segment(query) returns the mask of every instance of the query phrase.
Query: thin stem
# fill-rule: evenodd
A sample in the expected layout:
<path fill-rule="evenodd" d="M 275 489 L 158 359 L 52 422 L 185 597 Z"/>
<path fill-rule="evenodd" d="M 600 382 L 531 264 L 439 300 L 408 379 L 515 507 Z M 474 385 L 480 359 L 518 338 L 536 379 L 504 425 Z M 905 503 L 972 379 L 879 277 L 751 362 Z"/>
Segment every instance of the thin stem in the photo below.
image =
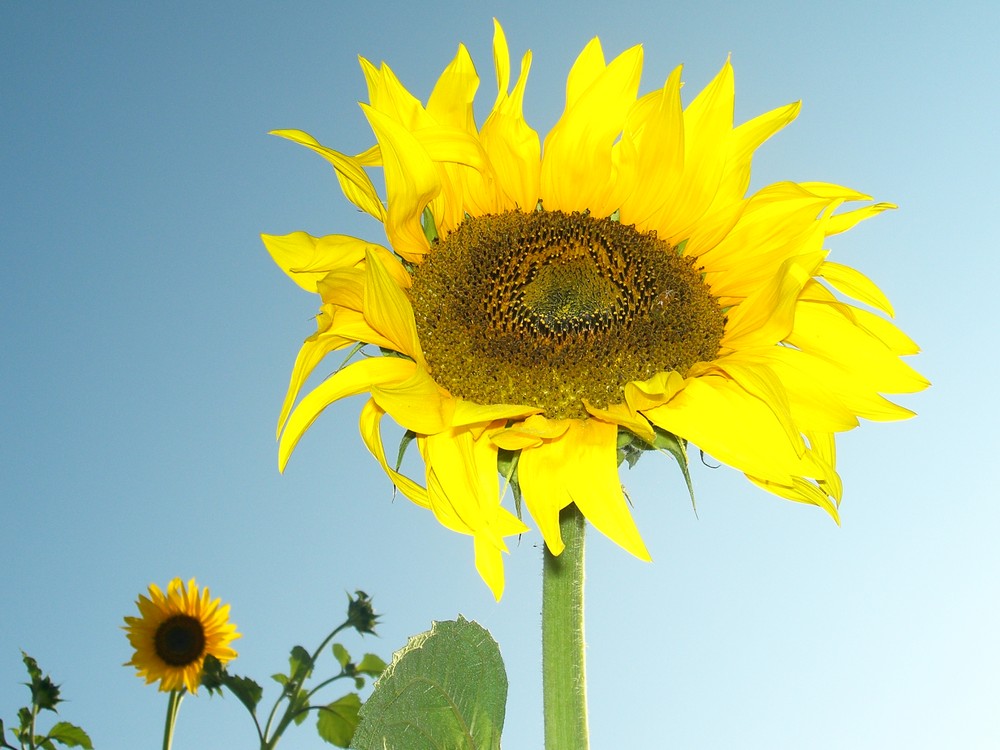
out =
<path fill-rule="evenodd" d="M 184 694 L 184 690 L 173 690 L 170 693 L 168 702 L 163 741 L 163 750 L 169 750 L 171 749 L 176 721 L 181 701 Z"/>
<path fill-rule="evenodd" d="M 286 728 L 303 709 L 307 710 L 308 706 L 295 707 L 295 699 L 305 680 L 311 673 L 319 656 L 332 639 L 340 632 L 350 626 L 350 621 L 345 621 L 331 632 L 322 642 L 310 657 L 309 668 L 300 679 L 289 683 L 283 695 L 275 704 L 268 718 L 261 744 L 262 750 L 272 750 L 275 746 Z M 284 714 L 275 729 L 273 734 L 269 734 L 272 722 L 275 716 L 279 703 L 286 697 L 288 701 Z M 315 689 L 307 694 L 307 699 L 314 693 Z"/>
<path fill-rule="evenodd" d="M 585 750 L 589 748 L 587 713 L 583 620 L 584 535 L 585 519 L 573 504 L 560 513 L 560 531 L 566 547 L 557 558 L 545 548 L 543 570 L 542 642 L 543 660 L 543 689 L 545 732 L 545 750 Z"/>

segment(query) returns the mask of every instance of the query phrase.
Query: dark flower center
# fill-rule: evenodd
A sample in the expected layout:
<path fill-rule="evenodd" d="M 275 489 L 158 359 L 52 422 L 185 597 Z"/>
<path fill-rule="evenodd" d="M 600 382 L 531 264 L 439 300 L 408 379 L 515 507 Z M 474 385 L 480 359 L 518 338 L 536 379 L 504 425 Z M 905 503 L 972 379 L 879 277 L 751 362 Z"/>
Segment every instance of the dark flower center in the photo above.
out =
<path fill-rule="evenodd" d="M 685 371 L 696 362 L 716 357 L 726 319 L 692 261 L 652 233 L 643 233 L 611 219 L 595 219 L 586 214 L 541 211 L 530 213 L 513 212 L 469 218 L 435 246 L 415 271 L 411 295 L 419 339 L 434 379 L 455 395 L 479 403 L 517 403 L 540 407 L 551 418 L 580 418 L 586 415 L 584 400 L 599 408 L 624 401 L 624 385 L 631 381 L 645 380 L 662 371 Z"/>
<path fill-rule="evenodd" d="M 163 621 L 157 629 L 155 636 L 155 652 L 168 665 L 178 667 L 187 666 L 195 662 L 203 656 L 206 641 L 202 622 L 196 618 L 185 614 L 177 614 Z"/>

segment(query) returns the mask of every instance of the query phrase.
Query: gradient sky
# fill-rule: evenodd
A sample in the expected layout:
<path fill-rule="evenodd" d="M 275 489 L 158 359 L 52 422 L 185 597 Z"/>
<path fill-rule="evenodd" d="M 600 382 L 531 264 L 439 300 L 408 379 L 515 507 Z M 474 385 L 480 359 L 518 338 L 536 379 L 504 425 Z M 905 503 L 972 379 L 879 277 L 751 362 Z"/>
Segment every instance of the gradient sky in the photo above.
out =
<path fill-rule="evenodd" d="M 999 536 L 995 324 L 997 182 L 997 5 L 992 2 L 927 3 L 457 2 L 435 3 L 3 3 L 0 7 L 0 249 L 0 409 L 4 423 L 0 467 L 0 716 L 10 723 L 27 696 L 19 649 L 27 650 L 64 688 L 63 719 L 85 726 L 99 748 L 158 747 L 166 698 L 121 666 L 132 655 L 119 625 L 149 583 L 194 576 L 227 602 L 243 636 L 232 670 L 267 682 L 296 642 L 313 648 L 342 617 L 348 589 L 364 588 L 384 615 L 379 638 L 344 638 L 348 650 L 389 656 L 411 635 L 460 613 L 487 626 L 499 642 L 511 677 L 504 747 L 540 748 L 540 536 L 532 531 L 506 557 L 507 593 L 497 604 L 474 571 L 471 542 L 440 527 L 427 512 L 398 497 L 356 436 L 360 398 L 331 407 L 309 432 L 282 477 L 276 470 L 275 422 L 296 351 L 313 326 L 316 303 L 272 265 L 257 235 L 302 230 L 385 240 L 379 225 L 347 205 L 325 161 L 266 132 L 276 128 L 300 128 L 351 154 L 373 142 L 356 102 L 365 97 L 357 55 L 388 62 L 414 94 L 424 99 L 460 41 L 467 43 L 480 72 L 479 121 L 493 101 L 492 16 L 504 23 L 513 56 L 535 51 L 526 104 L 527 120 L 544 135 L 561 112 L 566 73 L 588 39 L 598 34 L 609 57 L 638 42 L 646 48 L 642 91 L 660 86 L 677 63 L 685 64 L 685 102 L 708 82 L 731 52 L 737 80 L 737 121 L 802 98 L 800 119 L 762 147 L 754 162 L 753 188 L 785 179 L 843 183 L 901 207 L 830 240 L 831 259 L 857 267 L 877 281 L 895 304 L 898 324 L 925 349 L 912 363 L 935 384 L 930 391 L 897 400 L 920 413 L 912 422 L 865 425 L 839 439 L 839 465 L 846 488 L 840 529 L 821 510 L 781 501 L 753 487 L 735 470 L 692 464 L 699 502 L 696 519 L 676 465 L 651 455 L 623 476 L 654 563 L 641 563 L 594 533 L 588 546 L 587 639 L 593 748 L 983 748 L 1000 746 Z M 184 701 L 174 748 L 253 746 L 255 732 L 236 699 L 201 696 Z M 281 748 L 320 747 L 311 726 L 291 729 Z"/>

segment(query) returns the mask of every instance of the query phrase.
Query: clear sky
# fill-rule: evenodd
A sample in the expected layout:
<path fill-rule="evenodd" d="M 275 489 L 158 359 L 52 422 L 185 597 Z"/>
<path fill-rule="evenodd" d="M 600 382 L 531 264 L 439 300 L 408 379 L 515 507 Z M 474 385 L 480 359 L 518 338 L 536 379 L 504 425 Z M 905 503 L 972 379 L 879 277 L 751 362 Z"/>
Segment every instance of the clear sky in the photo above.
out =
<path fill-rule="evenodd" d="M 351 154 L 374 142 L 356 102 L 365 97 L 357 55 L 388 62 L 414 94 L 424 99 L 460 41 L 468 44 L 481 76 L 480 113 L 492 104 L 491 17 L 503 22 L 513 56 L 535 51 L 525 110 L 543 135 L 559 117 L 569 65 L 589 38 L 599 34 L 609 57 L 638 42 L 645 45 L 643 92 L 661 85 L 676 64 L 684 63 L 687 101 L 733 54 L 739 122 L 790 101 L 804 100 L 800 119 L 760 149 L 754 163 L 754 187 L 785 179 L 843 183 L 901 207 L 830 240 L 831 259 L 864 270 L 891 296 L 899 325 L 925 349 L 912 363 L 935 384 L 931 390 L 899 400 L 920 414 L 913 422 L 864 425 L 838 441 L 845 492 L 840 529 L 821 510 L 781 501 L 751 486 L 737 471 L 694 463 L 698 519 L 674 464 L 650 455 L 623 476 L 654 563 L 641 563 L 593 533 L 588 548 L 587 621 L 589 694 L 593 748 L 983 748 L 1000 746 L 1000 644 L 996 399 L 997 173 L 997 7 L 996 3 L 585 2 L 295 3 L 3 3 L 0 7 L 0 412 L 4 417 L 0 457 L 0 715 L 9 722 L 27 695 L 18 649 L 29 651 L 65 690 L 62 719 L 84 725 L 100 748 L 158 747 L 166 699 L 121 666 L 131 655 L 120 625 L 147 584 L 194 576 L 229 603 L 243 637 L 232 670 L 261 680 L 284 667 L 292 644 L 315 645 L 342 618 L 346 590 L 365 589 L 385 616 L 378 639 L 345 638 L 348 649 L 389 655 L 412 634 L 461 613 L 488 626 L 500 644 L 510 676 L 505 748 L 542 747 L 539 666 L 540 536 L 528 533 L 506 560 L 507 592 L 498 604 L 473 570 L 470 540 L 442 529 L 430 514 L 397 497 L 357 437 L 358 398 L 328 409 L 298 448 L 284 477 L 277 473 L 274 427 L 295 354 L 314 326 L 315 298 L 294 286 L 267 257 L 258 233 L 347 233 L 383 242 L 381 227 L 346 204 L 325 161 L 266 132 L 276 128 L 300 128 Z M 254 731 L 237 701 L 200 695 L 183 705 L 175 748 L 252 746 Z M 282 748 L 318 747 L 312 727 L 291 730 Z"/>

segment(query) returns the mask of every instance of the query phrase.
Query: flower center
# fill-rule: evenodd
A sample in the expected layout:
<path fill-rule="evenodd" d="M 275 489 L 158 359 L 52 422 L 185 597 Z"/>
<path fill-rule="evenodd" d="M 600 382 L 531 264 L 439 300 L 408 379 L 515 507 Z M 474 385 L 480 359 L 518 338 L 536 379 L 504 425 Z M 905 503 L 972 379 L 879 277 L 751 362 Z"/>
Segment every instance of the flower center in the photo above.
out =
<path fill-rule="evenodd" d="M 526 404 L 539 407 L 551 418 L 584 418 L 584 400 L 599 408 L 624 401 L 624 386 L 631 381 L 643 381 L 662 371 L 685 371 L 695 362 L 712 359 L 717 355 L 726 319 L 694 263 L 652 233 L 643 233 L 611 219 L 594 219 L 587 214 L 539 211 L 470 217 L 439 243 L 415 270 L 411 294 L 419 340 L 435 381 L 457 396 L 479 403 Z"/>
<path fill-rule="evenodd" d="M 155 652 L 168 665 L 178 667 L 188 666 L 202 657 L 206 641 L 202 624 L 197 618 L 183 614 L 177 614 L 163 621 L 159 626 L 155 634 Z"/>

